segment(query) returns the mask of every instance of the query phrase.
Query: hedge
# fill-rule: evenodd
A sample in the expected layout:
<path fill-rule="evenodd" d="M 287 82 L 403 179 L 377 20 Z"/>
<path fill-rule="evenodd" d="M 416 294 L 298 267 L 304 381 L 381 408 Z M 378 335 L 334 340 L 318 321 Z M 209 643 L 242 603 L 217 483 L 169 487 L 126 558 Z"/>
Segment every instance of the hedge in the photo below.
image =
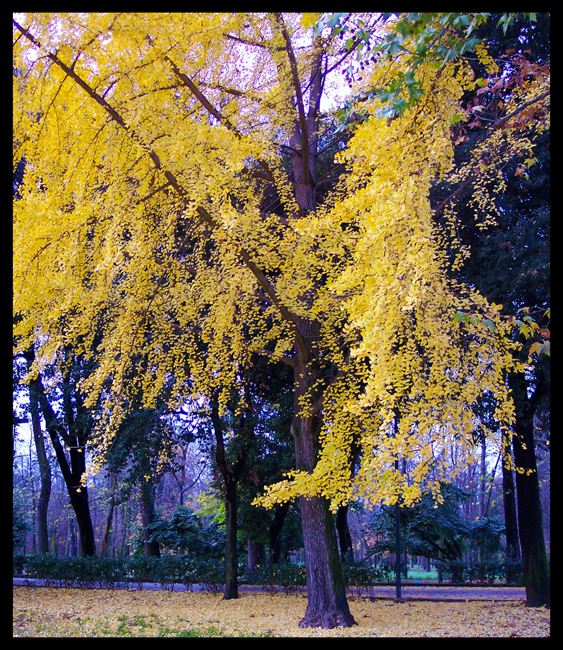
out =
<path fill-rule="evenodd" d="M 204 560 L 187 556 L 167 555 L 159 558 L 139 556 L 116 558 L 94 557 L 76 557 L 62 558 L 48 554 L 44 555 L 13 555 L 13 574 L 43 579 L 49 584 L 55 586 L 102 587 L 114 587 L 131 582 L 141 589 L 144 582 L 154 582 L 172 590 L 177 583 L 189 586 L 197 584 L 208 590 L 220 591 L 224 584 L 225 570 L 223 561 Z M 281 588 L 287 593 L 294 593 L 306 586 L 306 571 L 304 566 L 292 564 L 269 565 L 269 563 L 252 570 L 240 567 L 240 583 L 262 586 L 272 589 Z M 492 582 L 496 579 L 505 580 L 521 585 L 521 564 L 513 561 L 501 560 L 471 566 L 456 567 L 455 575 L 471 581 Z M 376 568 L 368 564 L 343 564 L 345 584 L 363 594 L 377 584 L 394 582 L 394 566 L 389 564 Z M 443 573 L 447 575 L 446 566 Z"/>

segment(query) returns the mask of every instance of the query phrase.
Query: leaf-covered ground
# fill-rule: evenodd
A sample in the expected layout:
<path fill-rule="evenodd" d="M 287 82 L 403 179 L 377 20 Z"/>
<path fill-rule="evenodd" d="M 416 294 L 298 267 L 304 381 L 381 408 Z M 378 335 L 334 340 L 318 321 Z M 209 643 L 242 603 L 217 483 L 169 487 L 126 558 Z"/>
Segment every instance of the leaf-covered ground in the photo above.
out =
<path fill-rule="evenodd" d="M 329 630 L 299 629 L 298 623 L 304 613 L 307 601 L 304 595 L 291 596 L 282 594 L 243 593 L 238 600 L 223 601 L 221 595 L 184 592 L 170 592 L 13 587 L 14 635 L 18 637 L 115 636 L 149 637 L 198 636 L 309 636 L 450 637 L 546 637 L 550 635 L 550 611 L 544 608 L 526 608 L 522 602 L 412 602 L 396 603 L 390 600 L 350 600 L 350 608 L 359 625 L 353 628 Z"/>

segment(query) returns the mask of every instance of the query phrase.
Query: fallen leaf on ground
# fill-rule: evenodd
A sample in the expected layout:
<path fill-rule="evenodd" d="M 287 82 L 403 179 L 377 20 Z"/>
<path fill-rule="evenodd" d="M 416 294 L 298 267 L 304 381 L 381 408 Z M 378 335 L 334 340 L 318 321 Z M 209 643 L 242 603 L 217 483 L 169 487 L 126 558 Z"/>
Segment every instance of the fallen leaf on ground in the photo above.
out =
<path fill-rule="evenodd" d="M 304 614 L 307 602 L 301 595 L 242 593 L 238 599 L 224 601 L 220 594 L 182 592 L 132 592 L 121 590 L 35 588 L 15 586 L 13 590 L 13 635 L 17 637 L 109 637 L 120 636 L 143 637 L 207 636 L 358 637 L 550 637 L 550 610 L 543 608 L 526 608 L 522 602 L 427 602 L 392 603 L 382 600 L 354 599 L 348 603 L 358 626 L 328 630 L 299 628 L 298 624 Z"/>

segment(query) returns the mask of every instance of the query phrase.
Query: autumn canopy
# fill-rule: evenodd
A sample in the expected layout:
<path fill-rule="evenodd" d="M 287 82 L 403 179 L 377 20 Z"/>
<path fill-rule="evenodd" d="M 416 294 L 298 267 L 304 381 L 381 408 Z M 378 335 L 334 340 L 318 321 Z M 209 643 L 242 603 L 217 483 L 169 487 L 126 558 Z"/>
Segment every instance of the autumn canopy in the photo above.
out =
<path fill-rule="evenodd" d="M 464 169 L 454 168 L 451 126 L 462 118 L 460 97 L 478 81 L 462 59 L 419 62 L 411 70 L 407 35 L 402 57 L 373 59 L 354 84 L 356 120 L 353 130 L 341 130 L 322 100 L 338 96 L 360 47 L 327 28 L 312 30 L 313 19 L 295 14 L 31 14 L 14 26 L 14 165 L 25 160 L 25 176 L 14 205 L 14 308 L 22 350 L 34 340 L 38 346 L 36 373 L 68 345 L 96 358 L 96 371 L 81 388 L 98 416 L 94 473 L 132 398 L 140 393 L 148 408 L 163 396 L 178 405 L 190 395 L 224 401 L 259 355 L 288 363 L 294 370 L 295 469 L 284 482 L 270 487 L 257 506 L 300 497 L 308 574 L 309 607 L 303 625 L 349 625 L 354 622 L 342 597 L 342 577 L 330 564 L 335 544 L 331 512 L 354 497 L 370 503 L 414 502 L 425 489 L 437 492 L 440 479 L 454 475 L 472 453 L 473 432 L 480 427 L 491 440 L 511 427 L 513 414 L 505 373 L 516 370 L 512 342 L 498 305 L 490 304 L 472 288 L 453 281 L 447 270 L 461 264 L 466 251 L 455 243 L 455 201 L 443 206 L 451 230 L 438 228 L 428 194 L 437 179 L 473 184 L 475 205 L 484 223 L 495 216 L 490 190 L 503 155 L 533 162 L 530 143 L 509 120 L 495 130 Z M 414 74 L 418 100 L 390 116 L 383 97 L 368 90 L 385 87 L 406 72 Z M 474 411 L 484 394 L 495 401 L 498 431 L 484 430 Z M 519 115 L 519 107 L 547 92 L 538 80 L 518 92 L 505 114 Z M 380 37 L 393 28 L 376 13 L 353 18 Z M 397 458 L 411 461 L 409 476 L 398 471 Z M 354 472 L 352 458 L 356 448 L 362 450 Z M 456 440 L 455 466 L 448 450 Z M 489 65 L 485 48 L 477 53 Z"/>

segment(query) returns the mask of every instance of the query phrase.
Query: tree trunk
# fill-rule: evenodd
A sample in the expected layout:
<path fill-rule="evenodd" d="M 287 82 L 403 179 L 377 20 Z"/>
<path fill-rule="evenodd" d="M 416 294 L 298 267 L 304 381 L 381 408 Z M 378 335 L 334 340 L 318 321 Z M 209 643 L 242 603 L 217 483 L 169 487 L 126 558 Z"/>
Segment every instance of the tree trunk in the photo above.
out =
<path fill-rule="evenodd" d="M 88 500 L 88 488 L 80 483 L 85 470 L 85 447 L 80 446 L 76 437 L 67 435 L 54 412 L 45 394 L 40 377 L 34 380 L 37 390 L 37 394 L 46 425 L 67 489 L 71 505 L 75 513 L 79 530 L 79 534 L 82 556 L 95 556 L 95 541 Z M 61 438 L 65 439 L 65 445 L 68 441 L 69 448 L 70 464 L 67 458 L 61 443 Z"/>
<path fill-rule="evenodd" d="M 300 497 L 300 501 L 307 579 L 308 605 L 300 626 L 329 628 L 354 625 L 355 621 L 349 611 L 338 548 L 334 519 L 325 498 L 314 496 L 309 498 Z M 322 40 L 316 37 L 309 78 L 304 85 L 299 79 L 290 37 L 281 14 L 274 13 L 273 27 L 283 38 L 294 90 L 296 117 L 289 142 L 291 149 L 291 170 L 294 195 L 300 212 L 289 217 L 303 217 L 316 209 L 317 149 L 319 108 L 324 84 Z M 296 469 L 312 473 L 317 461 L 321 420 L 319 415 L 322 404 L 322 396 L 319 392 L 322 381 L 321 369 L 323 364 L 316 347 L 320 338 L 320 322 L 304 319 L 280 305 L 281 315 L 291 322 L 295 334 L 294 343 L 295 355 L 291 360 L 294 372 L 294 414 L 291 430 L 295 445 Z M 311 412 L 303 413 L 303 399 L 309 403 Z M 302 87 L 308 88 L 308 104 L 304 99 Z M 302 295 L 305 303 L 312 297 L 312 293 Z"/>
<path fill-rule="evenodd" d="M 39 407 L 39 391 L 41 387 L 36 378 L 29 382 L 29 398 L 32 429 L 40 475 L 40 491 L 36 515 L 37 545 L 36 551 L 41 554 L 49 553 L 49 544 L 47 520 L 48 507 L 51 493 L 51 470 L 49 460 L 47 456 L 40 420 Z M 28 370 L 30 370 L 35 358 L 33 347 L 22 354 L 26 360 Z"/>
<path fill-rule="evenodd" d="M 88 489 L 80 484 L 81 478 L 85 471 L 85 454 L 82 449 L 71 448 L 70 452 L 71 464 L 71 472 L 70 477 L 72 484 L 67 483 L 71 504 L 75 513 L 77 520 L 81 552 L 82 556 L 94 556 L 96 552 L 94 532 L 89 505 Z"/>
<path fill-rule="evenodd" d="M 151 535 L 148 527 L 155 522 L 154 496 L 152 482 L 143 480 L 140 487 L 142 512 L 143 537 L 144 549 L 144 555 L 147 557 L 160 557 L 159 542 L 150 540 Z"/>
<path fill-rule="evenodd" d="M 48 508 L 51 492 L 51 470 L 45 447 L 45 443 L 41 429 L 38 403 L 37 388 L 32 380 L 29 387 L 30 410 L 31 416 L 32 428 L 39 468 L 40 480 L 40 491 L 37 506 L 36 519 L 37 541 L 37 552 L 41 554 L 45 554 L 49 552 L 49 544 L 47 518 Z"/>
<path fill-rule="evenodd" d="M 211 418 L 215 435 L 216 445 L 216 461 L 223 479 L 223 487 L 226 516 L 225 580 L 225 589 L 223 599 L 225 600 L 238 598 L 238 568 L 237 545 L 237 483 L 245 463 L 245 454 L 240 450 L 233 471 L 229 469 L 225 453 L 223 434 L 223 427 L 219 415 L 217 400 L 211 400 Z M 241 421 L 240 430 L 245 426 Z"/>
<path fill-rule="evenodd" d="M 237 487 L 235 478 L 231 476 L 226 483 L 225 492 L 226 522 L 226 542 L 225 565 L 225 588 L 223 600 L 238 599 L 238 568 L 237 545 Z"/>
<path fill-rule="evenodd" d="M 300 623 L 300 627 L 319 627 L 327 629 L 339 626 L 350 627 L 356 623 L 349 609 L 339 553 L 334 518 L 329 509 L 329 503 L 322 497 L 300 497 L 301 516 L 305 554 L 306 575 L 308 602 L 305 615 Z M 310 387 L 314 387 L 318 378 L 312 367 L 307 368 L 304 364 L 296 363 L 295 370 L 294 417 L 291 429 L 295 444 L 296 468 L 310 472 L 314 469 L 319 449 L 319 436 L 321 425 L 321 418 L 317 415 L 301 414 L 301 397 L 306 395 Z"/>
<path fill-rule="evenodd" d="M 352 540 L 348 524 L 348 505 L 339 506 L 336 516 L 336 526 L 340 547 L 340 553 L 342 561 L 349 563 L 354 562 L 354 557 L 353 553 Z"/>
<path fill-rule="evenodd" d="M 527 387 L 524 377 L 517 376 L 511 384 L 518 404 L 515 431 L 513 439 L 514 460 L 517 468 L 527 470 L 523 473 L 516 471 L 517 505 L 524 577 L 528 607 L 550 606 L 550 574 L 545 545 L 543 530 L 538 477 L 535 454 L 533 418 L 539 397 L 540 385 L 536 386 L 534 393 L 528 398 Z"/>
<path fill-rule="evenodd" d="M 305 555 L 306 577 L 308 600 L 305 615 L 298 625 L 302 627 L 320 627 L 327 630 L 336 627 L 349 627 L 356 624 L 348 606 L 344 581 L 338 550 L 334 521 L 328 502 L 323 497 L 300 497 Z"/>
<path fill-rule="evenodd" d="M 518 534 L 517 514 L 513 473 L 511 469 L 506 467 L 504 462 L 502 465 L 503 493 L 504 517 L 505 523 L 506 545 L 506 557 L 518 560 L 521 558 Z"/>
<path fill-rule="evenodd" d="M 115 508 L 115 501 L 117 482 L 117 474 L 113 471 L 111 474 L 110 501 L 108 515 L 107 515 L 105 528 L 100 551 L 100 555 L 109 555 L 109 544 Z"/>
<path fill-rule="evenodd" d="M 279 564 L 281 555 L 281 533 L 286 516 L 290 506 L 290 502 L 288 501 L 277 506 L 270 529 L 270 545 L 272 561 L 272 564 Z"/>
<path fill-rule="evenodd" d="M 248 539 L 247 542 L 247 566 L 249 570 L 254 570 L 264 562 L 264 543 L 258 542 Z"/>

